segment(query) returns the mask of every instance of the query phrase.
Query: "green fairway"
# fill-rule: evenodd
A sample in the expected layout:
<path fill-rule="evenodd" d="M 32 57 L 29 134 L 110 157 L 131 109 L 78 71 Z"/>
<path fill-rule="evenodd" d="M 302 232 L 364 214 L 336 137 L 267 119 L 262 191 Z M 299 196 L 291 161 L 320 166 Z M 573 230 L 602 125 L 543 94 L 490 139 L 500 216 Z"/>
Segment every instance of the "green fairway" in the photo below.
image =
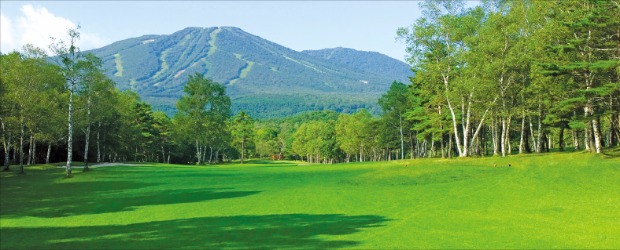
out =
<path fill-rule="evenodd" d="M 364 249 L 391 248 L 611 248 L 620 249 L 620 158 L 582 153 L 553 153 L 542 155 L 512 156 L 507 158 L 425 159 L 376 163 L 359 163 L 328 165 L 308 165 L 291 162 L 254 161 L 244 165 L 198 166 L 165 165 L 123 166 L 96 168 L 86 174 L 76 170 L 74 178 L 63 179 L 64 170 L 50 166 L 27 167 L 27 175 L 15 175 L 16 171 L 0 173 L 0 249 L 62 249 L 253 248 L 360 248 Z"/>

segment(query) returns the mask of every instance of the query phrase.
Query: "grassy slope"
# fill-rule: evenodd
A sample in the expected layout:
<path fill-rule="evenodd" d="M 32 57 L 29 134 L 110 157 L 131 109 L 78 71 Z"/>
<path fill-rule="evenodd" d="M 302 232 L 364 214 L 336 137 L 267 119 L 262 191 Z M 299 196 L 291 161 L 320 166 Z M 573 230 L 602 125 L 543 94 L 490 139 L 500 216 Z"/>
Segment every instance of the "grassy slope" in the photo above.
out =
<path fill-rule="evenodd" d="M 620 248 L 620 159 L 581 153 L 557 154 L 518 156 L 504 158 L 399 161 L 383 163 L 296 166 L 292 163 L 262 163 L 211 167 L 165 166 L 123 167 L 98 168 L 86 174 L 78 173 L 71 179 L 62 179 L 63 170 L 46 167 L 31 167 L 25 177 L 1 172 L 0 249 L 72 248 L 143 248 L 337 248 L 343 247 L 362 248 Z"/>

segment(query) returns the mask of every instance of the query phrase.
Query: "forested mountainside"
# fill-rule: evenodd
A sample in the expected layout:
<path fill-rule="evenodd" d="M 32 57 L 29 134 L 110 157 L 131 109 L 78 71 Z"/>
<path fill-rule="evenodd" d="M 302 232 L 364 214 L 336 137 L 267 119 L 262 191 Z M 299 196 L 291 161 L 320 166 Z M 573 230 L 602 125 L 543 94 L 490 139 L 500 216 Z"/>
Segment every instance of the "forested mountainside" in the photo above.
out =
<path fill-rule="evenodd" d="M 169 35 L 147 35 L 116 42 L 110 45 L 90 51 L 103 60 L 103 67 L 108 77 L 115 81 L 121 90 L 130 89 L 136 92 L 156 109 L 162 110 L 169 114 L 174 113 L 176 100 L 182 95 L 184 84 L 191 73 L 200 73 L 226 86 L 228 95 L 232 98 L 233 113 L 243 109 L 257 118 L 281 117 L 309 110 L 320 110 L 327 109 L 342 112 L 352 112 L 364 108 L 374 111 L 378 110 L 376 103 L 379 96 L 387 90 L 393 81 L 407 82 L 412 72 L 407 64 L 376 52 L 366 52 L 342 48 L 298 52 L 256 36 L 234 27 L 212 27 L 210 28 L 187 28 Z"/>

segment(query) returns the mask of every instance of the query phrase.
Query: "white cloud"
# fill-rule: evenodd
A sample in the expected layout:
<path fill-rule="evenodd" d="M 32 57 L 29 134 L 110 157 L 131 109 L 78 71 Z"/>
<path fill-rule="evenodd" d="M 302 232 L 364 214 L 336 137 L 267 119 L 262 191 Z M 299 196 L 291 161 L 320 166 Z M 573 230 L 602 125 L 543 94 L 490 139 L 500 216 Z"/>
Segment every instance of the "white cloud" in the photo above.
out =
<path fill-rule="evenodd" d="M 0 51 L 5 52 L 12 51 L 15 45 L 15 40 L 13 36 L 12 23 L 10 19 L 1 12 L 0 13 Z"/>
<path fill-rule="evenodd" d="M 68 19 L 63 17 L 57 16 L 50 12 L 44 7 L 37 6 L 37 7 L 27 4 L 20 8 L 21 14 L 15 22 L 3 14 L 2 17 L 2 47 L 0 48 L 3 53 L 7 53 L 14 50 L 21 50 L 22 46 L 26 44 L 32 44 L 49 52 L 49 46 L 52 42 L 51 37 L 62 40 L 66 40 L 68 29 L 78 27 L 75 23 Z M 106 41 L 95 34 L 87 33 L 80 29 L 81 36 L 77 44 L 82 50 L 92 49 L 106 45 Z"/>

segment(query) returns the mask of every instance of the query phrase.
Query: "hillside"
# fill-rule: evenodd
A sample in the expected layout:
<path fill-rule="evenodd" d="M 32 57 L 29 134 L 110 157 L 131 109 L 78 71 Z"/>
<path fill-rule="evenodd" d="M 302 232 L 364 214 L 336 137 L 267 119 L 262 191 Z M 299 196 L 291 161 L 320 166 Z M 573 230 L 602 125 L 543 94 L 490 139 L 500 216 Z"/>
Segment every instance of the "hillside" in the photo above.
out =
<path fill-rule="evenodd" d="M 315 50 L 305 50 L 301 52 L 316 57 L 317 57 L 347 69 L 370 74 L 375 74 L 381 77 L 388 78 L 395 76 L 408 76 L 412 75 L 410 67 L 403 67 L 403 62 L 377 52 L 363 51 L 339 47 L 338 48 Z M 406 79 L 398 79 L 401 81 L 406 81 Z"/>
<path fill-rule="evenodd" d="M 407 64 L 375 52 L 364 52 L 343 48 L 298 52 L 233 27 L 212 27 L 210 28 L 187 28 L 169 35 L 148 35 L 116 42 L 110 45 L 90 51 L 101 58 L 107 75 L 117 83 L 120 89 L 130 89 L 139 93 L 144 100 L 150 103 L 157 109 L 163 110 L 170 114 L 175 112 L 174 105 L 183 92 L 183 85 L 189 75 L 198 72 L 226 86 L 228 94 L 233 101 L 233 112 L 242 109 L 246 110 L 255 117 L 273 117 L 291 115 L 302 111 L 328 109 L 343 112 L 352 112 L 361 108 L 376 109 L 376 99 L 387 90 L 393 80 L 406 81 L 411 73 Z"/>

